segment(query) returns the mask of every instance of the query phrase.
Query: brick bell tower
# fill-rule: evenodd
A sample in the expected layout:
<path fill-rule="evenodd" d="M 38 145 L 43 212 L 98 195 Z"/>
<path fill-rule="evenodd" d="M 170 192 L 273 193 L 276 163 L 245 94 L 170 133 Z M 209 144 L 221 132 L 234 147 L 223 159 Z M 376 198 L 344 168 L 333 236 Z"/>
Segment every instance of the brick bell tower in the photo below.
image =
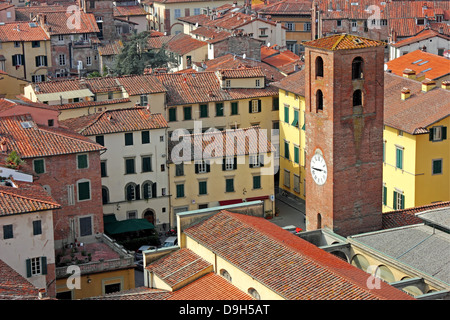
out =
<path fill-rule="evenodd" d="M 318 39 L 305 43 L 305 70 L 306 80 L 305 89 L 306 111 L 305 115 L 306 125 L 305 140 L 306 158 L 306 230 L 313 230 L 326 227 L 343 236 L 347 236 L 381 229 L 382 221 L 382 174 L 384 75 L 384 51 L 385 43 L 348 34 L 339 34 Z"/>

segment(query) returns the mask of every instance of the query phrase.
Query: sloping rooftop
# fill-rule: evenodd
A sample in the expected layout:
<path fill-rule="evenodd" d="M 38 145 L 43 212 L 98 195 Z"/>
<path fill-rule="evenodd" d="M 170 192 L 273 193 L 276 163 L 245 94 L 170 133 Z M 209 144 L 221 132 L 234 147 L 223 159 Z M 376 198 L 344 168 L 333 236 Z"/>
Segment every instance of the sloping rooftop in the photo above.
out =
<path fill-rule="evenodd" d="M 303 45 L 307 47 L 311 47 L 316 48 L 329 50 L 333 51 L 338 50 L 348 50 L 364 48 L 371 47 L 383 46 L 387 45 L 384 42 L 370 39 L 359 36 L 348 34 L 336 34 L 338 35 L 333 35 L 306 42 Z"/>
<path fill-rule="evenodd" d="M 48 194 L 41 186 L 30 183 L 20 182 L 13 182 L 18 185 L 17 187 L 7 186 L 0 186 L 0 216 L 29 213 L 48 210 L 59 209 L 60 205 L 50 196 Z"/>
<path fill-rule="evenodd" d="M 193 38 L 189 35 L 183 33 L 179 33 L 167 42 L 167 50 L 171 52 L 177 53 L 179 55 L 183 55 L 198 49 L 202 47 L 207 46 L 207 43 Z"/>
<path fill-rule="evenodd" d="M 34 23 L 26 22 L 12 22 L 10 23 L 0 24 L 0 42 L 21 41 L 41 41 L 50 39 L 44 29 Z"/>
<path fill-rule="evenodd" d="M 422 272 L 444 282 L 450 286 L 450 250 L 448 249 L 450 245 L 450 234 L 426 225 L 419 224 L 352 236 L 348 238 L 386 255 L 390 258 Z"/>
<path fill-rule="evenodd" d="M 83 152 L 98 151 L 106 149 L 87 138 L 81 135 L 66 129 L 51 127 L 41 127 L 34 122 L 30 115 L 23 115 L 21 116 L 0 117 L 0 136 L 6 138 L 6 146 L 9 151 L 13 150 L 17 151 L 22 159 L 37 157 L 41 157 L 68 154 Z"/>
<path fill-rule="evenodd" d="M 311 10 L 312 4 L 310 0 L 299 1 L 295 0 L 283 0 L 263 7 L 257 12 L 266 15 L 281 16 L 296 15 L 296 16 L 300 15 L 311 16 Z"/>
<path fill-rule="evenodd" d="M 384 124 L 394 128 L 399 129 L 411 134 L 422 133 L 426 133 L 429 131 L 420 129 L 426 129 L 426 127 L 450 115 L 450 91 L 438 87 L 426 92 L 422 92 L 422 86 L 420 82 L 390 73 L 385 73 L 384 85 Z M 409 99 L 401 100 L 401 89 L 408 88 L 412 94 Z"/>
<path fill-rule="evenodd" d="M 299 95 L 303 97 L 305 96 L 305 72 L 306 71 L 302 70 L 291 74 L 277 82 L 273 83 L 273 86 L 280 88 L 280 89 L 288 91 Z"/>
<path fill-rule="evenodd" d="M 411 44 L 428 39 L 436 37 L 442 38 L 446 40 L 450 41 L 450 37 L 449 37 L 434 30 L 430 29 L 425 29 L 421 31 L 416 35 L 391 44 L 391 46 L 398 48 L 404 46 Z"/>
<path fill-rule="evenodd" d="M 417 50 L 401 56 L 395 59 L 386 62 L 387 69 L 391 70 L 393 74 L 402 75 L 405 69 L 410 69 L 416 72 L 416 74 L 422 73 L 426 78 L 434 80 L 450 74 L 450 60 L 441 56 L 420 50 Z"/>
<path fill-rule="evenodd" d="M 92 33 L 96 33 L 100 32 L 96 22 L 94 14 L 86 13 L 82 10 L 78 12 L 80 13 L 79 20 L 75 21 L 80 24 L 75 27 L 77 28 L 71 26 L 68 22 L 73 20 L 73 12 L 46 12 L 45 15 L 46 23 L 43 25 L 44 27 L 50 35 L 71 34 Z M 39 16 L 36 18 L 39 19 Z"/>
<path fill-rule="evenodd" d="M 224 210 L 219 213 L 184 230 L 186 235 L 212 251 L 250 276 L 286 299 L 348 299 L 353 300 L 366 299 L 370 300 L 385 299 L 393 300 L 398 299 L 412 299 L 409 295 L 382 282 L 381 288 L 376 290 L 368 290 L 367 285 L 367 273 L 320 249 L 304 240 L 281 228 L 274 228 L 273 223 L 262 218 L 232 213 Z"/>
<path fill-rule="evenodd" d="M 0 300 L 37 300 L 39 292 L 38 288 L 34 287 L 31 283 L 18 273 L 2 260 L 0 258 Z"/>
<path fill-rule="evenodd" d="M 115 6 L 114 9 L 114 16 L 120 17 L 135 16 L 146 16 L 147 14 L 143 7 L 139 5 L 135 5 L 131 6 Z"/>
<path fill-rule="evenodd" d="M 60 122 L 63 125 L 68 127 L 77 132 L 86 136 L 122 132 L 146 130 L 164 128 L 168 127 L 167 122 L 161 114 L 153 114 L 144 107 L 135 107 L 131 108 L 112 110 L 108 110 L 101 113 L 67 119 Z"/>

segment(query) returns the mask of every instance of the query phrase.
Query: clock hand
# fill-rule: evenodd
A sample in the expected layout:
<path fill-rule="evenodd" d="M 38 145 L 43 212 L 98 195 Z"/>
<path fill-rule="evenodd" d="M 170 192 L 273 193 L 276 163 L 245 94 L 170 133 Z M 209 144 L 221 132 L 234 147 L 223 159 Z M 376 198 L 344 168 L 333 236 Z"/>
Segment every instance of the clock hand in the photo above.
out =
<path fill-rule="evenodd" d="M 311 169 L 319 171 L 324 171 L 321 169 L 312 167 L 314 168 Z"/>

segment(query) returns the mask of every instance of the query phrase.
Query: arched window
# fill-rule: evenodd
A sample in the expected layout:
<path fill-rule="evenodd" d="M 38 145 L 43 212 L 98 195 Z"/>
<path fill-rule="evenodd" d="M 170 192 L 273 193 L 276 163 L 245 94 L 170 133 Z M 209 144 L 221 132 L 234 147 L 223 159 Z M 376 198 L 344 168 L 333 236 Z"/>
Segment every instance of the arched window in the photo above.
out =
<path fill-rule="evenodd" d="M 157 197 L 157 185 L 156 181 L 155 183 L 151 181 L 145 181 L 142 185 L 142 194 L 144 199 L 148 199 Z"/>
<path fill-rule="evenodd" d="M 143 213 L 143 218 L 154 225 L 155 225 L 155 221 L 156 221 L 155 217 L 155 213 L 153 209 L 147 208 Z"/>
<path fill-rule="evenodd" d="M 362 79 L 363 77 L 363 60 L 361 57 L 357 57 L 353 60 L 352 65 L 352 80 L 358 79 Z"/>
<path fill-rule="evenodd" d="M 317 57 L 315 61 L 315 65 L 316 77 L 323 77 L 324 71 L 324 65 L 323 60 L 320 56 L 318 57 Z"/>
<path fill-rule="evenodd" d="M 252 288 L 250 288 L 249 287 L 248 292 L 253 298 L 257 300 L 261 300 L 261 298 L 259 294 L 256 289 Z"/>
<path fill-rule="evenodd" d="M 139 190 L 139 186 L 134 183 L 128 183 L 125 187 L 126 199 L 127 201 L 138 200 L 140 199 Z"/>
<path fill-rule="evenodd" d="M 395 280 L 395 278 L 391 270 L 387 267 L 383 265 L 381 265 L 376 269 L 375 276 L 389 283 L 390 282 L 394 282 Z"/>
<path fill-rule="evenodd" d="M 102 187 L 102 203 L 105 204 L 109 203 L 109 191 L 107 187 L 103 186 Z"/>
<path fill-rule="evenodd" d="M 317 229 L 321 229 L 322 227 L 322 217 L 320 213 L 318 213 L 317 216 Z"/>
<path fill-rule="evenodd" d="M 230 282 L 232 282 L 232 278 L 228 271 L 224 270 L 226 269 L 221 269 L 220 271 L 220 275 L 222 276 Z"/>
<path fill-rule="evenodd" d="M 362 94 L 361 90 L 358 89 L 354 91 L 353 96 L 353 106 L 358 106 L 362 105 Z"/>
<path fill-rule="evenodd" d="M 323 94 L 321 90 L 319 88 L 316 93 L 316 110 L 319 111 L 323 111 Z"/>

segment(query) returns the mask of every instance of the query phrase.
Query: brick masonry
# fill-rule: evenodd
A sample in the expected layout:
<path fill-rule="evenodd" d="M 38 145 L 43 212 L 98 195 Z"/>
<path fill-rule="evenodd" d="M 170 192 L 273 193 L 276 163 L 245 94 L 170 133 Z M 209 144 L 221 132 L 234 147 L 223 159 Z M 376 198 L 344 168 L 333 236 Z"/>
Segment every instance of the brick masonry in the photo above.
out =
<path fill-rule="evenodd" d="M 72 154 L 53 156 L 45 158 L 45 168 L 46 172 L 38 175 L 36 179 L 41 185 L 49 187 L 51 196 L 61 205 L 61 209 L 55 210 L 53 212 L 54 233 L 55 247 L 63 240 L 72 242 L 70 227 L 70 221 L 74 221 L 75 236 L 81 243 L 83 239 L 79 239 L 79 231 L 77 217 L 91 215 L 93 236 L 97 233 L 103 233 L 103 214 L 101 190 L 100 161 L 100 156 L 99 152 L 88 152 L 89 165 L 87 169 L 77 169 L 77 154 Z M 78 201 L 77 192 L 77 180 L 86 179 L 90 181 L 91 200 Z M 74 204 L 69 204 L 68 189 L 69 184 L 74 186 Z M 33 159 L 26 159 L 31 165 Z"/>
<path fill-rule="evenodd" d="M 382 139 L 383 135 L 384 59 L 384 46 L 371 48 L 330 51 L 307 47 L 305 57 L 306 79 L 305 95 L 306 99 L 306 183 L 306 225 L 308 231 L 326 226 L 344 236 L 381 229 L 382 195 Z M 310 161 L 317 149 L 323 153 L 328 169 L 327 183 L 319 187 L 313 180 L 310 170 Z M 362 57 L 364 61 L 364 73 L 363 80 L 352 80 L 352 62 L 355 57 Z M 322 78 L 315 78 L 315 59 L 320 55 L 324 60 L 324 74 Z M 362 107 L 353 107 L 353 91 L 359 89 L 363 92 Z M 316 93 L 318 89 L 322 90 L 324 98 L 323 112 L 316 111 Z"/>

